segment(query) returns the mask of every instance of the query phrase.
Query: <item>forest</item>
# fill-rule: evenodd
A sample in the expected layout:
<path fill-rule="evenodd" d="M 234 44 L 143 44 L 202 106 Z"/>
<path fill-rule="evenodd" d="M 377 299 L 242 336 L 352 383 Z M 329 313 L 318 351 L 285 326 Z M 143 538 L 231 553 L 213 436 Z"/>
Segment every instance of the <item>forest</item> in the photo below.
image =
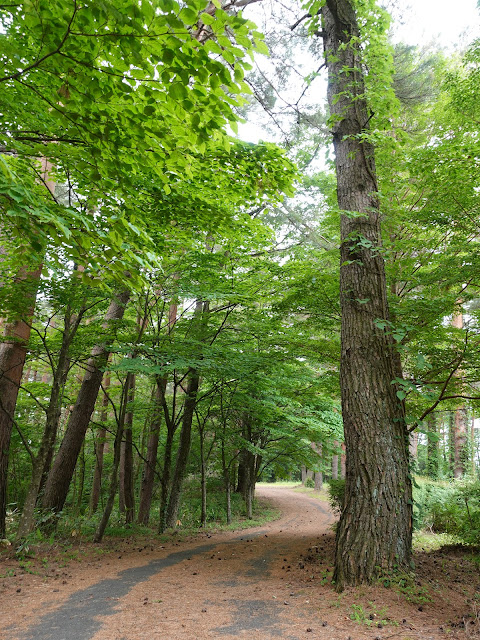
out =
<path fill-rule="evenodd" d="M 411 565 L 413 529 L 447 532 L 466 545 L 480 545 L 480 272 L 480 39 L 448 52 L 437 43 L 414 46 L 391 40 L 393 3 L 370 0 L 310 0 L 285 3 L 260 0 L 27 0 L 0 6 L 0 540 L 17 548 L 76 530 L 98 543 L 114 529 L 160 532 L 254 517 L 256 482 L 295 480 L 320 490 L 325 480 L 341 515 L 337 525 L 334 582 L 338 591 Z M 277 142 L 242 140 L 245 122 L 261 123 Z"/>

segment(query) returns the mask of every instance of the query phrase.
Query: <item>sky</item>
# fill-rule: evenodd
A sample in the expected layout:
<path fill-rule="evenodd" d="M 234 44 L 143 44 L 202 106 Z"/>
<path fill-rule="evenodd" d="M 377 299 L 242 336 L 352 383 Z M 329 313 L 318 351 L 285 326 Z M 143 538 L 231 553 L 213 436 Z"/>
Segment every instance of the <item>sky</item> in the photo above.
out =
<path fill-rule="evenodd" d="M 380 3 L 387 7 L 393 15 L 393 40 L 419 46 L 433 44 L 449 52 L 465 49 L 476 37 L 480 37 L 480 12 L 477 6 L 477 0 L 410 0 L 380 0 Z M 271 131 L 267 132 L 255 119 L 250 118 L 248 122 L 239 126 L 239 136 L 246 141 L 257 142 L 261 139 L 280 142 L 279 134 Z M 260 3 L 251 5 L 251 12 L 247 16 L 255 21 L 261 27 L 262 22 L 259 17 L 264 6 Z M 267 69 L 269 64 L 267 60 L 259 60 L 259 65 Z M 288 0 L 284 6 L 289 4 Z"/>
<path fill-rule="evenodd" d="M 434 39 L 444 47 L 451 49 L 457 45 L 464 46 L 480 35 L 480 18 L 476 0 L 420 0 L 399 0 L 395 3 L 399 7 L 393 12 L 396 19 L 395 39 L 401 40 L 410 44 L 422 45 Z"/>

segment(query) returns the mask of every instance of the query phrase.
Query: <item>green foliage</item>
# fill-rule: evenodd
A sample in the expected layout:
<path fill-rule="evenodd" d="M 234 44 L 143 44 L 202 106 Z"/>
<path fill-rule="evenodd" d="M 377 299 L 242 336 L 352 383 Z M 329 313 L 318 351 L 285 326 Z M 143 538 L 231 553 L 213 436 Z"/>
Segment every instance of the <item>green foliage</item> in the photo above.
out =
<path fill-rule="evenodd" d="M 313 478 L 309 477 L 307 477 L 304 483 L 304 486 L 307 488 L 311 488 L 311 489 L 315 487 L 315 482 Z"/>
<path fill-rule="evenodd" d="M 428 528 L 435 532 L 447 533 L 455 536 L 466 544 L 478 545 L 480 541 L 480 482 L 470 480 L 440 483 L 418 478 L 414 491 L 414 515 L 416 528 Z"/>
<path fill-rule="evenodd" d="M 343 509 L 345 494 L 345 479 L 330 479 L 328 489 L 330 506 L 336 515 L 340 515 Z"/>

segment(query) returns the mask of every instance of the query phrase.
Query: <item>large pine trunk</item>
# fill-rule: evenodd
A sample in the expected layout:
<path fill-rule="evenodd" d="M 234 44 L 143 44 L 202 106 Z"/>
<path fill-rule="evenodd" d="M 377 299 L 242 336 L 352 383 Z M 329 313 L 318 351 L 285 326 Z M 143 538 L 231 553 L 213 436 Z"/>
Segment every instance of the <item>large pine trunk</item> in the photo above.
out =
<path fill-rule="evenodd" d="M 124 291 L 110 303 L 105 319 L 105 343 L 95 346 L 86 367 L 86 371 L 63 439 L 47 479 L 41 506 L 56 512 L 62 511 L 67 496 L 77 461 L 94 408 L 101 385 L 104 370 L 107 364 L 110 352 L 108 346 L 113 337 L 113 325 L 122 318 L 130 295 L 128 291 Z"/>
<path fill-rule="evenodd" d="M 392 338 L 385 329 L 389 320 L 384 263 L 381 248 L 380 216 L 373 147 L 364 136 L 370 117 L 364 97 L 364 85 L 360 59 L 359 31 L 355 11 L 350 0 L 328 0 L 323 9 L 324 46 L 329 78 L 328 99 L 333 121 L 333 137 L 336 159 L 338 205 L 344 213 L 341 217 L 341 256 L 340 289 L 342 315 L 340 376 L 346 449 L 346 480 L 345 503 L 337 531 L 335 578 L 337 589 L 370 581 L 382 573 L 409 566 L 411 556 L 412 514 L 407 435 L 403 404 L 396 396 L 397 387 L 393 382 L 398 374 Z"/>

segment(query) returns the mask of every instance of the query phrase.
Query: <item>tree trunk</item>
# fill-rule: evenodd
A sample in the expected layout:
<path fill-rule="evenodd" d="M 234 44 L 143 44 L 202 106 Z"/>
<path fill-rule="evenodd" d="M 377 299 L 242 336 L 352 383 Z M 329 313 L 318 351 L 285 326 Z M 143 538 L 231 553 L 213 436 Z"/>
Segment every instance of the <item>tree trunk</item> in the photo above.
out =
<path fill-rule="evenodd" d="M 31 331 L 29 321 L 34 311 L 36 294 L 43 264 L 39 264 L 34 270 L 22 269 L 16 280 L 16 285 L 18 289 L 17 297 L 26 301 L 25 316 L 28 320 L 20 318 L 6 324 L 3 331 L 4 340 L 0 343 L 0 540 L 6 536 L 6 520 L 8 466 L 10 442 L 17 399 L 26 357 L 27 347 Z M 40 158 L 42 181 L 52 196 L 55 191 L 55 183 L 48 177 L 53 165 L 45 158 Z M 2 247 L 0 254 L 4 252 Z"/>
<path fill-rule="evenodd" d="M 242 450 L 239 455 L 239 459 L 237 477 L 237 482 L 235 491 L 243 496 L 245 492 L 246 480 L 246 463 L 245 459 L 246 455 L 246 451 Z"/>
<path fill-rule="evenodd" d="M 5 338 L 0 345 L 0 539 L 5 538 L 6 532 L 5 522 L 7 501 L 8 462 L 11 434 L 14 422 L 14 416 L 20 384 L 26 357 L 27 347 L 30 335 L 30 324 L 22 320 L 5 325 L 4 332 Z M 28 274 L 25 278 L 36 284 L 40 276 L 41 268 Z M 33 314 L 34 303 L 26 313 L 27 317 Z M 35 293 L 31 293 L 31 299 L 35 299 Z"/>
<path fill-rule="evenodd" d="M 314 484 L 315 482 L 314 490 L 320 492 L 323 488 L 323 473 L 320 471 L 316 471 L 314 477 Z"/>
<path fill-rule="evenodd" d="M 199 385 L 199 375 L 197 371 L 192 369 L 187 386 L 181 432 L 174 473 L 172 479 L 170 494 L 166 514 L 166 528 L 175 526 L 178 519 L 182 486 L 189 457 L 191 441 L 191 432 L 194 413 Z"/>
<path fill-rule="evenodd" d="M 107 432 L 104 425 L 98 431 L 95 446 L 95 456 L 96 460 L 95 465 L 90 504 L 90 513 L 92 514 L 96 512 L 100 499 L 102 483 L 104 455 Z M 102 402 L 102 411 L 100 415 L 100 423 L 103 425 L 108 421 L 108 412 L 109 400 L 107 395 L 111 381 L 110 374 L 107 374 L 104 379 L 104 394 Z"/>
<path fill-rule="evenodd" d="M 205 445 L 205 431 L 204 426 L 199 429 L 200 456 L 201 476 L 201 527 L 205 528 L 207 521 L 207 493 L 206 470 Z"/>
<path fill-rule="evenodd" d="M 126 524 L 130 524 L 134 522 L 135 511 L 134 488 L 133 450 L 133 409 L 132 404 L 134 400 L 135 390 L 135 375 L 130 373 L 127 394 L 129 406 L 125 418 L 124 441 L 124 476 L 123 481 L 124 485 L 125 513 Z"/>
<path fill-rule="evenodd" d="M 343 418 L 347 454 L 345 504 L 338 527 L 334 576 L 337 590 L 341 591 L 346 586 L 372 581 L 379 573 L 409 566 L 411 557 L 412 513 L 406 424 L 403 404 L 397 397 L 395 353 L 392 338 L 386 330 L 389 321 L 384 264 L 381 247 L 380 216 L 373 145 L 364 139 L 370 116 L 365 100 L 357 19 L 351 0 L 328 0 L 323 9 L 324 45 L 329 77 L 328 94 L 336 159 L 338 204 L 341 211 L 348 212 L 341 215 L 341 255 L 340 288 L 342 317 L 340 374 Z"/>
<path fill-rule="evenodd" d="M 437 479 L 439 471 L 439 442 L 437 424 L 437 419 L 435 413 L 430 413 L 428 420 L 427 443 L 427 475 L 433 479 Z"/>
<path fill-rule="evenodd" d="M 44 508 L 58 512 L 62 510 L 66 499 L 79 453 L 93 412 L 103 376 L 103 371 L 107 364 L 109 355 L 108 345 L 113 337 L 113 329 L 111 325 L 122 318 L 130 295 L 128 291 L 123 291 L 116 300 L 111 302 L 105 318 L 105 328 L 106 332 L 104 344 L 95 346 L 86 367 L 86 372 L 74 407 L 69 420 L 66 432 L 46 482 L 42 504 Z"/>
<path fill-rule="evenodd" d="M 231 505 L 231 487 L 230 472 L 229 467 L 226 463 L 225 444 L 222 438 L 221 448 L 222 468 L 224 483 L 225 492 L 226 508 L 226 515 L 227 525 L 231 523 L 232 518 Z"/>
<path fill-rule="evenodd" d="M 69 364 L 69 351 L 71 343 L 79 325 L 78 321 L 72 321 L 71 314 L 67 312 L 65 316 L 62 342 L 55 369 L 52 384 L 44 431 L 38 452 L 33 465 L 31 481 L 24 503 L 17 533 L 17 541 L 24 538 L 34 529 L 34 512 L 41 487 L 45 467 L 54 448 L 61 415 L 63 393 L 68 374 Z"/>
<path fill-rule="evenodd" d="M 340 470 L 341 478 L 345 480 L 346 470 L 346 458 L 345 447 L 345 443 L 342 443 L 341 447 L 342 449 L 340 466 Z"/>
<path fill-rule="evenodd" d="M 113 465 L 111 471 L 108 496 L 103 514 L 94 536 L 94 542 L 101 542 L 112 511 L 118 486 L 118 474 L 120 463 L 121 451 L 123 439 L 128 393 L 130 382 L 129 378 L 131 374 L 127 374 L 127 383 L 126 383 L 122 396 L 121 403 L 117 425 L 117 429 L 114 442 L 114 454 Z"/>
<path fill-rule="evenodd" d="M 149 521 L 155 478 L 159 438 L 162 419 L 162 399 L 165 392 L 167 377 L 157 380 L 155 392 L 153 416 L 150 423 L 150 430 L 148 440 L 146 457 L 144 465 L 140 495 L 137 522 L 140 524 L 147 525 Z"/>
<path fill-rule="evenodd" d="M 302 465 L 301 468 L 301 479 L 302 485 L 305 485 L 305 482 L 308 476 L 307 473 L 307 469 L 305 465 Z"/>
<path fill-rule="evenodd" d="M 338 453 L 334 453 L 332 457 L 332 479 L 334 480 L 338 480 L 338 479 L 339 458 Z M 335 447 L 337 451 L 339 445 L 338 441 L 334 441 L 334 447 Z"/>
<path fill-rule="evenodd" d="M 76 500 L 74 500 L 76 513 L 77 515 L 81 514 L 85 480 L 85 469 L 86 465 L 85 454 L 85 440 L 82 445 L 79 457 L 79 463 L 77 466 L 78 473 L 77 477 L 77 481 L 75 485 L 76 493 Z"/>
<path fill-rule="evenodd" d="M 468 452 L 467 449 L 467 434 L 468 430 L 467 425 L 467 410 L 464 408 L 460 408 L 455 411 L 454 418 L 454 478 L 461 478 L 466 474 Z"/>

